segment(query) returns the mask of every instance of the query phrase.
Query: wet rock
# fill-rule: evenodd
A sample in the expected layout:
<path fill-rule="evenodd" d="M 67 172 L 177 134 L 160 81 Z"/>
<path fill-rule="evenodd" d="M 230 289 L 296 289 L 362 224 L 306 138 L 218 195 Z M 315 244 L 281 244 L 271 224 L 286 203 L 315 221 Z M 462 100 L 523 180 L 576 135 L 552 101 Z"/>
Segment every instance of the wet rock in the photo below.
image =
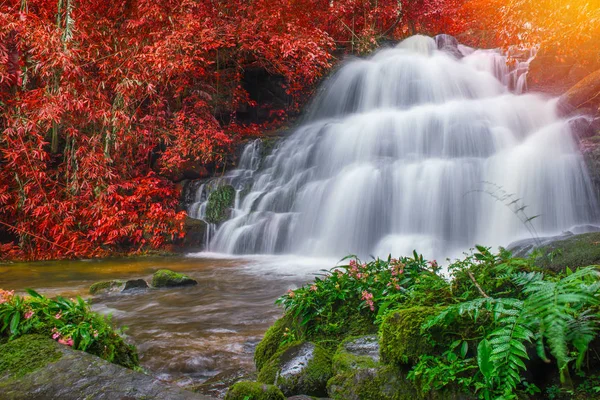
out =
<path fill-rule="evenodd" d="M 148 285 L 146 281 L 142 279 L 134 279 L 132 280 L 128 280 L 126 281 L 124 286 L 123 291 L 138 290 L 144 289 L 148 288 Z"/>
<path fill-rule="evenodd" d="M 193 286 L 199 283 L 186 275 L 179 273 L 166 269 L 162 269 L 155 272 L 152 279 L 152 286 L 157 288 L 168 287 L 172 287 Z"/>
<path fill-rule="evenodd" d="M 225 400 L 244 400 L 248 399 L 257 400 L 285 400 L 285 397 L 281 391 L 275 386 L 257 382 L 249 382 L 245 381 L 243 382 L 239 382 L 232 386 L 227 393 Z"/>
<path fill-rule="evenodd" d="M 366 399 L 389 400 L 413 400 L 417 399 L 446 400 L 457 400 L 476 399 L 476 397 L 471 395 L 461 393 L 456 387 L 448 387 L 443 390 L 423 395 L 417 391 L 412 382 L 407 379 L 405 371 L 399 368 L 390 366 L 385 366 L 378 368 L 371 368 L 355 370 L 345 374 L 337 375 L 328 382 L 328 393 L 331 398 L 335 400 L 361 400 Z"/>
<path fill-rule="evenodd" d="M 114 293 L 120 293 L 124 289 L 125 285 L 125 280 L 111 280 L 109 281 L 105 281 L 97 282 L 91 285 L 89 289 L 89 293 L 93 295 L 105 294 Z"/>
<path fill-rule="evenodd" d="M 435 41 L 438 48 L 440 50 L 448 53 L 459 59 L 463 58 L 463 55 L 458 48 L 459 44 L 458 40 L 454 37 L 450 35 L 444 34 L 440 34 L 435 37 Z"/>
<path fill-rule="evenodd" d="M 52 356 L 42 358 L 29 356 L 11 362 L 18 362 L 19 372 L 9 369 L 0 369 L 0 392 L 3 400 L 56 399 L 66 400 L 91 399 L 107 400 L 118 399 L 128 399 L 211 400 L 211 398 L 165 385 L 152 377 L 108 362 L 90 354 L 74 350 L 69 347 L 61 345 L 47 338 L 38 337 L 28 339 L 46 355 Z M 21 338 L 0 347 L 2 354 L 0 363 L 4 363 L 6 353 L 14 353 L 8 346 L 13 346 Z"/>
<path fill-rule="evenodd" d="M 343 374 L 358 369 L 373 368 L 378 366 L 380 348 L 377 335 L 368 335 L 363 337 L 350 338 L 341 343 L 333 357 L 332 362 L 332 367 L 334 374 Z"/>
<path fill-rule="evenodd" d="M 189 250 L 203 250 L 206 244 L 207 225 L 205 221 L 188 217 L 186 217 L 184 223 L 186 234 L 181 245 L 185 248 Z"/>
<path fill-rule="evenodd" d="M 98 282 L 91 285 L 89 289 L 89 293 L 93 295 L 110 294 L 114 294 L 132 290 L 137 289 L 143 289 L 148 288 L 148 284 L 142 279 L 134 279 L 132 280 L 114 280 Z"/>
<path fill-rule="evenodd" d="M 274 384 L 287 396 L 299 395 L 301 394 L 313 396 L 325 396 L 327 381 L 332 377 L 331 356 L 326 350 L 319 346 L 309 342 L 303 342 L 288 345 L 275 354 L 261 369 L 258 376 L 258 380 L 263 383 Z"/>

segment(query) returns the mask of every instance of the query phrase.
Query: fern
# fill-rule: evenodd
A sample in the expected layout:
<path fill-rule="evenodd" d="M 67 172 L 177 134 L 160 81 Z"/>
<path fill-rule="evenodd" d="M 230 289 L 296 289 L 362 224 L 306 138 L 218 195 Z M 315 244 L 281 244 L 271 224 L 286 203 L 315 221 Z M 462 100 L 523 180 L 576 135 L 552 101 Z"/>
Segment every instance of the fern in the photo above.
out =
<path fill-rule="evenodd" d="M 524 287 L 523 292 L 528 295 L 525 305 L 525 310 L 529 317 L 539 323 L 539 335 L 545 339 L 552 355 L 556 358 L 562 383 L 570 383 L 568 364 L 573 360 L 569 355 L 568 343 L 573 343 L 580 352 L 584 354 L 591 339 L 589 339 L 590 332 L 595 332 L 595 319 L 590 316 L 581 319 L 581 309 L 599 303 L 595 296 L 598 289 L 597 283 L 587 284 L 588 278 L 598 279 L 598 272 L 593 268 L 584 268 L 556 282 L 541 280 L 534 281 Z"/>

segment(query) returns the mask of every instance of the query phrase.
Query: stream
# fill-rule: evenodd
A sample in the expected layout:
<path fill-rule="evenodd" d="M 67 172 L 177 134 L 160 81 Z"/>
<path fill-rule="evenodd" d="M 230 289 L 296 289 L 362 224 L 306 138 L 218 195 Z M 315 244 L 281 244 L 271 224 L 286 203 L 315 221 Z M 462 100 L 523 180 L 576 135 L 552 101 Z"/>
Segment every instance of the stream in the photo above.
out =
<path fill-rule="evenodd" d="M 169 289 L 152 289 L 91 297 L 93 310 L 110 315 L 118 327 L 127 327 L 125 332 L 131 342 L 137 346 L 142 367 L 161 380 L 174 383 L 183 387 L 196 387 L 201 393 L 222 397 L 228 381 L 254 372 L 253 357 L 254 349 L 268 327 L 282 314 L 282 310 L 274 304 L 275 300 L 289 289 L 295 288 L 312 279 L 320 269 L 333 267 L 337 260 L 317 259 L 281 256 L 224 257 L 216 254 L 200 253 L 177 257 L 121 258 L 98 260 L 64 261 L 27 263 L 12 265 L 0 265 L 0 287 L 22 291 L 26 288 L 32 288 L 47 296 L 63 295 L 69 297 L 79 295 L 89 298 L 88 289 L 91 284 L 102 280 L 143 278 L 150 283 L 153 271 L 163 268 L 185 273 L 199 282 L 198 286 Z"/>

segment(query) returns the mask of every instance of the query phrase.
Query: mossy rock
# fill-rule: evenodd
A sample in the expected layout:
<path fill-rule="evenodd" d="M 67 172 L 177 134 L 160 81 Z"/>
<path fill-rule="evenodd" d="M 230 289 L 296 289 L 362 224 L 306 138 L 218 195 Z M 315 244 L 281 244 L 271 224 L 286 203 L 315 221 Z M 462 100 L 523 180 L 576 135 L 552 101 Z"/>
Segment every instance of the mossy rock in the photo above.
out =
<path fill-rule="evenodd" d="M 388 365 L 377 368 L 358 369 L 348 373 L 337 375 L 330 380 L 327 385 L 329 397 L 335 400 L 361 400 L 365 399 L 374 400 L 460 400 L 474 399 L 478 397 L 460 392 L 454 388 L 450 388 L 426 395 L 420 394 L 414 385 L 407 377 L 407 370 L 397 367 Z"/>
<path fill-rule="evenodd" d="M 242 381 L 235 384 L 228 390 L 225 400 L 285 400 L 285 397 L 278 387 L 275 386 L 257 382 Z"/>
<path fill-rule="evenodd" d="M 97 282 L 91 285 L 89 289 L 89 293 L 93 295 L 101 294 L 103 293 L 118 292 L 122 291 L 125 285 L 125 281 L 121 280 L 111 280 L 105 281 Z"/>
<path fill-rule="evenodd" d="M 576 235 L 564 240 L 557 241 L 541 249 L 543 256 L 537 258 L 535 262 L 537 266 L 556 272 L 563 272 L 567 267 L 573 269 L 593 265 L 600 265 L 600 232 L 584 234 Z M 552 257 L 548 256 L 552 253 L 554 253 Z"/>
<path fill-rule="evenodd" d="M 58 345 L 50 339 L 41 335 L 24 335 L 12 341 L 10 341 L 0 346 L 0 377 L 8 375 L 17 378 L 25 375 L 61 358 L 61 354 L 57 347 Z"/>
<path fill-rule="evenodd" d="M 343 341 L 339 346 L 332 359 L 332 370 L 335 375 L 351 372 L 355 370 L 373 368 L 379 366 L 379 346 L 377 336 L 373 335 L 349 338 Z"/>
<path fill-rule="evenodd" d="M 269 384 L 274 384 L 287 396 L 303 394 L 318 397 L 326 395 L 326 388 L 327 382 L 332 376 L 331 354 L 321 346 L 308 342 L 296 342 L 283 347 L 263 366 L 258 375 L 258 381 Z"/>
<path fill-rule="evenodd" d="M 440 312 L 440 308 L 420 306 L 399 310 L 388 315 L 381 324 L 380 331 L 380 337 L 381 355 L 383 363 L 398 364 L 411 364 L 416 362 L 421 355 L 426 354 L 430 354 L 433 350 L 433 346 L 428 338 L 421 333 L 421 327 L 426 320 L 432 316 L 436 315 Z"/>
<path fill-rule="evenodd" d="M 153 274 L 152 282 L 152 286 L 157 288 L 168 287 L 193 286 L 199 283 L 186 275 L 179 273 L 166 269 L 160 269 Z"/>
<path fill-rule="evenodd" d="M 280 348 L 282 342 L 283 342 L 286 332 L 291 332 L 294 327 L 293 318 L 286 314 L 285 316 L 277 320 L 266 332 L 263 338 L 256 347 L 254 354 L 254 361 L 257 369 L 259 372 L 265 364 Z"/>
<path fill-rule="evenodd" d="M 220 186 L 210 193 L 206 208 L 205 219 L 207 222 L 217 224 L 227 220 L 229 216 L 228 209 L 234 205 L 236 192 L 232 185 L 224 185 Z"/>

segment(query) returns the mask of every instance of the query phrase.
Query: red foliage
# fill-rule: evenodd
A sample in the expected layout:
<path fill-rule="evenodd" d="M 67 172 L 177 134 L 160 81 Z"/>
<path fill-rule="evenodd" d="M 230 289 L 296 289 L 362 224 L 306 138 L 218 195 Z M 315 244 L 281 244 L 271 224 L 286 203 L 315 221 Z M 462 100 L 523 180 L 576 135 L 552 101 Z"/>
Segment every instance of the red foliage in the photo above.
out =
<path fill-rule="evenodd" d="M 490 44 L 502 44 L 507 36 L 515 37 L 518 24 L 530 15 L 524 12 L 509 18 L 503 3 L 524 9 L 533 0 L 377 0 L 219 0 L 207 1 L 185 0 L 114 0 L 6 0 L 0 4 L 0 237 L 0 258 L 44 259 L 64 257 L 86 257 L 164 247 L 181 235 L 184 213 L 175 211 L 179 192 L 168 178 L 192 163 L 220 166 L 236 141 L 278 126 L 288 112 L 296 112 L 316 82 L 331 68 L 336 51 L 363 53 L 373 49 L 384 38 L 398 38 L 415 33 L 467 33 L 491 37 Z M 271 118 L 260 125 L 243 125 L 235 117 L 242 107 L 268 107 L 253 100 L 243 86 L 244 72 L 250 68 L 281 76 L 293 101 L 284 109 L 272 109 Z M 583 37 L 595 31 L 581 28 L 576 31 Z"/>

